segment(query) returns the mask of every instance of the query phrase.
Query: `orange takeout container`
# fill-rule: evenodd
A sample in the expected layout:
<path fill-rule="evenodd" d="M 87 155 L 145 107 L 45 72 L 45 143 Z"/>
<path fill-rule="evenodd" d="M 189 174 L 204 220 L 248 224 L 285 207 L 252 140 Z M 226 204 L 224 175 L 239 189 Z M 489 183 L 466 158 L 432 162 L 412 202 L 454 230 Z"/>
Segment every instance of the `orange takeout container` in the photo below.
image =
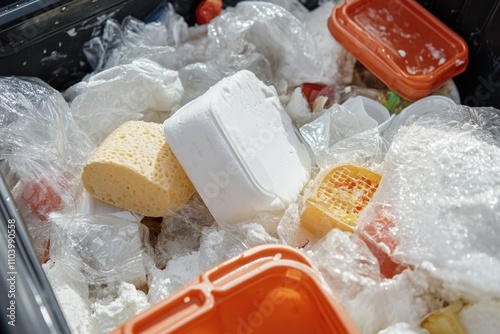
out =
<path fill-rule="evenodd" d="M 313 333 L 336 334 L 359 333 L 352 321 L 334 296 L 325 291 L 318 276 L 302 253 L 289 247 L 278 245 L 263 245 L 251 249 L 203 273 L 195 280 L 170 297 L 131 319 L 113 332 L 113 334 L 152 333 L 193 333 L 206 334 L 231 333 L 242 334 L 277 333 Z"/>
<path fill-rule="evenodd" d="M 335 7 L 328 22 L 329 30 L 336 40 L 343 46 L 368 69 L 391 89 L 403 98 L 414 101 L 424 97 L 441 87 L 446 81 L 465 70 L 468 62 L 468 47 L 463 39 L 425 9 L 414 0 L 346 0 L 341 4 Z"/>

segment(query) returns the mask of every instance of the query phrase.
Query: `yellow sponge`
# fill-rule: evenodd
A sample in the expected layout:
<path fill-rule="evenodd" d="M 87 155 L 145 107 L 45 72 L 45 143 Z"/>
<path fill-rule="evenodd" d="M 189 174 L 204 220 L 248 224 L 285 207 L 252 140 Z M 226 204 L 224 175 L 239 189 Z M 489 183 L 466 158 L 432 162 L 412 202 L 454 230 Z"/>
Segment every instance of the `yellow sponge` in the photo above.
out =
<path fill-rule="evenodd" d="M 123 124 L 108 136 L 89 159 L 82 172 L 82 180 L 85 188 L 91 196 L 103 201 L 133 212 L 152 217 L 164 216 L 170 210 L 176 210 L 186 203 L 193 193 L 194 188 L 188 177 L 177 160 L 165 139 L 162 124 L 137 121 L 130 121 Z"/>
<path fill-rule="evenodd" d="M 311 232 L 320 237 L 324 235 L 333 228 L 338 228 L 344 231 L 353 232 L 358 219 L 359 212 L 368 204 L 377 188 L 381 179 L 381 175 L 375 172 L 363 167 L 350 164 L 343 164 L 334 167 L 319 175 L 314 181 L 313 185 L 306 194 L 306 201 L 301 216 L 301 225 Z"/>

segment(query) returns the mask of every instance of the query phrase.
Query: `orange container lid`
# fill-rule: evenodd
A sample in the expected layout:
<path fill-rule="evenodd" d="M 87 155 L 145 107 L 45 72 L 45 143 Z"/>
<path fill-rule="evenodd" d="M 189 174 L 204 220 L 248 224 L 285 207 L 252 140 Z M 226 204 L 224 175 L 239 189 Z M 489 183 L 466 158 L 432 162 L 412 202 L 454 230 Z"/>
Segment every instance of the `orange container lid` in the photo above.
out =
<path fill-rule="evenodd" d="M 304 255 L 292 248 L 279 245 L 265 245 L 253 248 L 201 274 L 198 278 L 170 297 L 131 319 L 113 332 L 115 334 L 148 333 L 170 333 L 174 334 L 187 333 L 212 334 L 221 333 L 261 334 L 266 333 L 306 333 L 343 334 L 359 332 L 345 311 L 334 296 L 325 291 L 319 278 Z"/>
<path fill-rule="evenodd" d="M 366 67 L 392 90 L 404 98 L 410 100 L 417 100 L 428 95 L 443 85 L 446 81 L 465 70 L 468 62 L 468 47 L 463 39 L 425 9 L 414 0 L 391 0 L 387 1 L 373 0 L 346 0 L 341 4 L 335 7 L 328 22 L 329 29 L 334 38 L 350 52 Z"/>

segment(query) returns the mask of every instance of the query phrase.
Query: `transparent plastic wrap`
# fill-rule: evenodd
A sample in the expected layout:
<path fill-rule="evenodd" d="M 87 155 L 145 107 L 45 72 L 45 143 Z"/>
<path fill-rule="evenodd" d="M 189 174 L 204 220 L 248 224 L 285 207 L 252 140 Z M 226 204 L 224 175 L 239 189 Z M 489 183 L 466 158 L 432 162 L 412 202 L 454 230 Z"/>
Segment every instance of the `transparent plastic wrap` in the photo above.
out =
<path fill-rule="evenodd" d="M 356 111 L 351 111 L 342 106 L 335 104 L 320 116 L 313 121 L 304 125 L 300 128 L 300 132 L 313 151 L 318 166 L 324 168 L 344 162 L 349 162 L 364 165 L 375 169 L 383 160 L 388 147 L 387 143 L 380 135 L 376 121 L 364 112 Z"/>
<path fill-rule="evenodd" d="M 310 258 L 320 271 L 331 289 L 341 300 L 345 302 L 351 299 L 368 286 L 380 284 L 381 278 L 378 262 L 364 242 L 355 235 L 349 232 L 344 232 L 338 229 L 332 229 L 328 234 L 314 245 L 311 250 L 313 254 Z"/>
<path fill-rule="evenodd" d="M 496 333 L 500 327 L 500 319 L 497 314 L 500 314 L 500 301 L 488 298 L 485 298 L 478 303 L 464 306 L 459 315 L 461 324 L 462 324 L 466 333 Z"/>
<path fill-rule="evenodd" d="M 173 292 L 173 290 L 170 285 L 171 280 L 166 270 L 153 267 L 148 275 L 148 302 L 153 305 L 170 296 Z"/>
<path fill-rule="evenodd" d="M 280 241 L 284 244 L 292 247 L 296 247 L 303 248 L 309 245 L 310 242 L 316 238 L 309 232 L 302 227 L 300 221 L 300 216 L 299 205 L 293 202 L 286 210 L 279 222 L 277 229 Z"/>
<path fill-rule="evenodd" d="M 247 249 L 247 248 L 244 242 L 230 232 L 215 225 L 214 226 L 203 229 L 203 234 L 200 245 L 200 261 L 206 269 L 242 252 Z"/>
<path fill-rule="evenodd" d="M 322 152 L 317 158 L 317 162 L 318 166 L 322 167 L 335 165 L 341 163 L 350 163 L 364 166 L 376 171 L 380 170 L 382 164 L 389 146 L 386 140 L 380 135 L 380 131 L 377 127 L 345 139 L 338 142 L 328 149 Z"/>
<path fill-rule="evenodd" d="M 0 78 L 0 91 L 2 95 L 0 102 L 0 168 L 12 190 L 14 198 L 27 224 L 34 241 L 34 247 L 40 259 L 45 261 L 47 259 L 49 228 L 47 221 L 48 214 L 53 211 L 70 211 L 76 208 L 79 191 L 79 170 L 84 163 L 87 155 L 93 148 L 87 136 L 79 130 L 66 102 L 60 93 L 38 79 L 9 77 L 11 78 Z"/>
<path fill-rule="evenodd" d="M 254 54 L 261 54 L 272 66 L 273 75 L 272 82 L 277 83 L 284 78 L 291 84 L 298 84 L 317 80 L 317 73 L 321 73 L 320 64 L 317 58 L 316 45 L 313 36 L 306 26 L 293 15 L 282 7 L 271 3 L 246 1 L 238 3 L 235 8 L 228 8 L 219 16 L 212 20 L 208 27 L 209 42 L 207 52 L 212 55 L 217 55 L 218 64 L 226 66 L 232 62 L 236 66 L 241 68 L 239 64 Z M 261 77 L 257 74 L 261 80 L 268 81 Z"/>
<path fill-rule="evenodd" d="M 302 22 L 308 29 L 316 45 L 316 60 L 318 61 L 319 71 L 315 73 L 315 78 L 314 82 L 320 82 L 324 84 L 347 84 L 351 82 L 353 78 L 354 66 L 357 60 L 336 41 L 326 27 L 326 23 L 332 13 L 333 7 L 337 4 L 332 1 L 320 3 L 318 7 L 312 10 L 307 9 L 307 1 L 291 0 L 274 0 L 269 2 L 282 7 Z M 312 4 L 314 2 L 308 1 Z"/>
<path fill-rule="evenodd" d="M 159 11 L 160 15 L 156 22 L 144 23 L 130 17 L 125 19 L 121 25 L 112 20 L 108 20 L 102 35 L 87 42 L 83 50 L 86 56 L 96 73 L 114 66 L 129 64 L 133 61 L 142 58 L 148 58 L 168 69 L 179 70 L 182 81 L 187 90 L 183 103 L 187 103 L 204 92 L 223 77 L 228 76 L 242 69 L 250 70 L 267 83 L 272 83 L 284 93 L 289 85 L 298 85 L 304 82 L 343 83 L 351 80 L 354 64 L 353 59 L 331 36 L 326 25 L 318 23 L 325 21 L 331 10 L 332 4 L 328 4 L 310 13 L 300 2 L 276 1 L 275 4 L 267 2 L 243 2 L 228 8 L 208 24 L 188 28 L 183 18 L 176 14 L 171 5 L 163 5 Z"/>
<path fill-rule="evenodd" d="M 264 213 L 256 216 L 253 220 L 233 225 L 225 224 L 221 227 L 215 224 L 202 230 L 203 234 L 200 243 L 200 257 L 199 261 L 201 270 L 205 270 L 242 252 L 250 248 L 258 245 L 279 243 L 279 239 L 274 236 L 276 233 L 276 225 L 278 217 L 271 214 Z"/>
<path fill-rule="evenodd" d="M 303 16 L 304 21 L 311 32 L 316 45 L 317 58 L 320 63 L 321 72 L 317 77 L 315 82 L 320 82 L 324 84 L 329 84 L 346 85 L 352 82 L 356 60 L 348 51 L 343 48 L 341 44 L 336 41 L 332 36 L 325 22 L 327 22 L 335 5 L 332 1 L 320 5 L 319 7 Z M 302 16 L 295 14 L 300 20 Z"/>
<path fill-rule="evenodd" d="M 161 122 L 169 116 L 171 112 L 177 108 L 181 102 L 184 90 L 177 72 L 163 68 L 153 61 L 145 59 L 138 59 L 129 64 L 114 67 L 94 75 L 68 89 L 65 93 L 65 97 L 70 101 L 71 111 L 81 130 L 85 132 L 91 138 L 95 145 L 100 144 L 108 134 L 118 126 L 127 121 L 140 119 L 152 122 Z"/>
<path fill-rule="evenodd" d="M 208 62 L 206 63 L 199 62 L 187 65 L 179 69 L 179 76 L 183 84 L 186 88 L 182 104 L 185 104 L 206 92 L 209 88 L 226 76 L 226 73 L 224 72 L 212 63 Z"/>
<path fill-rule="evenodd" d="M 300 0 L 262 0 L 263 1 L 261 2 L 266 2 L 274 4 L 284 8 L 286 10 L 295 16 L 299 19 L 302 19 L 308 15 L 309 11 Z M 256 1 L 261 1 L 261 0 L 253 0 Z"/>
<path fill-rule="evenodd" d="M 164 218 L 161 225 L 161 230 L 157 238 L 157 242 L 155 248 L 155 260 L 158 267 L 162 269 L 171 258 L 198 250 L 200 246 L 200 240 L 204 228 L 209 227 L 214 223 L 214 219 L 207 208 L 196 193 L 187 204 L 177 212 L 173 212 Z"/>
<path fill-rule="evenodd" d="M 312 122 L 301 127 L 300 131 L 303 137 L 304 137 L 315 153 L 325 150 L 342 140 L 377 126 L 377 123 L 372 118 L 365 114 L 356 114 L 337 104 L 325 111 L 325 113 Z"/>
<path fill-rule="evenodd" d="M 493 108 L 469 108 L 462 105 L 426 114 L 416 121 L 401 128 L 394 138 L 384 163 L 382 181 L 370 204 L 361 214 L 358 233 L 373 241 L 396 262 L 425 268 L 471 300 L 485 294 L 496 297 L 500 296 L 500 250 L 498 240 L 500 233 L 500 205 L 498 199 L 500 195 L 500 112 Z M 380 230 L 366 233 L 373 225 Z"/>
<path fill-rule="evenodd" d="M 157 289 L 159 288 L 162 290 L 156 292 L 156 297 L 152 296 L 157 299 L 158 294 L 173 293 L 180 289 L 185 285 L 197 277 L 203 270 L 200 265 L 200 251 L 193 251 L 191 252 L 183 253 L 174 255 L 167 263 L 165 269 L 163 269 L 161 273 L 155 271 L 156 279 L 157 279 L 156 283 L 161 284 L 161 288 L 157 285 Z"/>
<path fill-rule="evenodd" d="M 442 281 L 433 278 L 424 270 L 408 270 L 390 280 L 384 280 L 378 284 L 368 286 L 351 299 L 344 302 L 344 306 L 359 329 L 361 333 L 374 334 L 386 329 L 393 329 L 398 323 L 406 323 L 405 327 L 409 327 L 417 331 L 423 318 L 433 311 L 443 307 L 445 303 L 449 303 L 455 300 L 443 286 Z M 405 331 L 401 333 L 412 333 Z"/>
<path fill-rule="evenodd" d="M 84 45 L 83 51 L 87 59 L 95 71 L 98 72 L 115 66 L 128 64 L 135 60 L 142 58 L 147 58 L 158 63 L 162 66 L 169 69 L 175 69 L 179 67 L 181 60 L 176 52 L 176 46 L 186 38 L 187 30 L 187 25 L 182 17 L 175 13 L 171 4 L 163 5 L 159 8 L 156 22 L 145 23 L 132 17 L 128 17 L 124 19 L 120 26 L 115 20 L 107 20 L 103 31 L 102 36 L 93 38 Z"/>
<path fill-rule="evenodd" d="M 147 266 L 149 262 L 143 248 L 141 240 L 141 230 L 146 228 L 138 222 L 134 222 L 111 215 L 85 215 L 71 214 L 65 215 L 53 214 L 49 217 L 52 223 L 50 251 L 52 262 L 62 262 L 68 270 L 74 273 L 76 278 L 83 273 L 82 277 L 87 283 L 98 284 L 110 284 L 114 282 L 125 282 L 140 286 L 146 283 Z"/>

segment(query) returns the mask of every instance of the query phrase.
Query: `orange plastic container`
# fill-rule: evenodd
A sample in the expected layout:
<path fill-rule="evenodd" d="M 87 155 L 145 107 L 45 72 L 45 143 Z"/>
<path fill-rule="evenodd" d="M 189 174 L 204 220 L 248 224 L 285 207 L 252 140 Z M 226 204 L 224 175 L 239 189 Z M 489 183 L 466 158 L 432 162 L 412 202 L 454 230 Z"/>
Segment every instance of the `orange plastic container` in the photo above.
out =
<path fill-rule="evenodd" d="M 334 296 L 324 291 L 317 275 L 306 258 L 299 252 L 292 248 L 278 245 L 266 245 L 256 247 L 217 266 L 203 273 L 194 281 L 175 294 L 144 312 L 131 319 L 112 333 L 116 334 L 147 333 L 184 333 L 213 334 L 224 333 L 249 334 L 272 333 L 360 333 Z"/>
<path fill-rule="evenodd" d="M 396 93 L 408 100 L 417 100 L 428 95 L 443 85 L 446 81 L 465 70 L 468 62 L 468 47 L 464 40 L 425 9 L 414 0 L 346 0 L 334 9 L 328 23 L 331 34 L 366 67 Z"/>

